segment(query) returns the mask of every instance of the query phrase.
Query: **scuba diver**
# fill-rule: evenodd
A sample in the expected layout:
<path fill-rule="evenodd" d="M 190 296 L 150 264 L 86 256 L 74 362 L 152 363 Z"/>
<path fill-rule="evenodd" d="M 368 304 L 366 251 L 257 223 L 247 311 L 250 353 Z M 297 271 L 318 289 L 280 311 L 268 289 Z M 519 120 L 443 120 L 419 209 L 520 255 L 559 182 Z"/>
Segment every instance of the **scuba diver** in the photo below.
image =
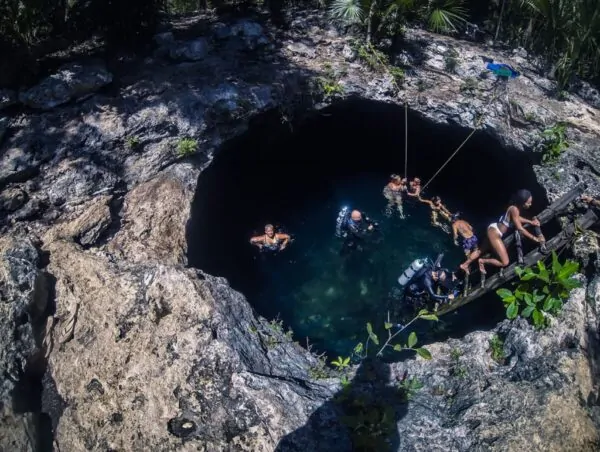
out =
<path fill-rule="evenodd" d="M 404 194 L 407 190 L 407 179 L 394 174 L 390 175 L 390 182 L 383 188 L 383 195 L 388 201 L 385 211 L 386 216 L 391 217 L 395 206 L 397 209 L 401 219 L 405 218 L 403 211 L 403 198 Z"/>
<path fill-rule="evenodd" d="M 432 225 L 440 228 L 448 232 L 445 227 L 438 220 L 439 214 L 450 223 L 452 215 L 442 202 L 440 196 L 435 196 L 430 200 L 428 200 L 418 197 L 421 202 L 429 205 L 431 209 L 431 217 Z"/>
<path fill-rule="evenodd" d="M 478 238 L 474 233 L 471 225 L 467 221 L 460 219 L 460 213 L 456 213 L 451 218 L 454 242 L 456 246 L 462 245 L 463 250 L 466 256 L 469 257 L 471 253 L 478 250 Z M 461 244 L 459 245 L 458 241 L 459 235 L 461 239 Z"/>
<path fill-rule="evenodd" d="M 267 224 L 264 229 L 265 233 L 264 235 L 257 236 L 250 238 L 250 243 L 258 247 L 262 251 L 267 251 L 274 252 L 283 251 L 289 243 L 291 239 L 290 235 L 284 233 L 276 232 L 274 226 L 271 224 Z"/>
<path fill-rule="evenodd" d="M 336 236 L 345 239 L 340 253 L 344 254 L 350 251 L 355 250 L 362 251 L 366 240 L 377 228 L 378 224 L 369 218 L 364 214 L 358 210 L 354 210 L 350 211 L 349 207 L 345 207 L 339 212 L 336 224 Z"/>
<path fill-rule="evenodd" d="M 436 304 L 443 303 L 448 303 L 456 297 L 460 291 L 458 282 L 456 276 L 447 269 L 441 267 L 441 262 L 443 255 L 441 253 L 433 264 L 429 259 L 418 259 L 413 262 L 398 279 L 398 283 L 404 287 L 404 304 L 411 304 L 416 310 L 426 304 L 433 302 Z"/>

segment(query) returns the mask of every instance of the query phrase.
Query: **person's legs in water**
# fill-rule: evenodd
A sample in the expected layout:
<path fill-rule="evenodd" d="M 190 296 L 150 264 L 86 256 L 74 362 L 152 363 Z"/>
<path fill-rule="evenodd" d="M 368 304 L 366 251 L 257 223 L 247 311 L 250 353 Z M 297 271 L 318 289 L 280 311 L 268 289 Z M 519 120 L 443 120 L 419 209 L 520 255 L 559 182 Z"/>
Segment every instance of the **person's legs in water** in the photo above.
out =
<path fill-rule="evenodd" d="M 395 202 L 399 215 L 400 219 L 405 219 L 404 213 L 403 210 L 403 198 L 401 193 L 397 193 L 395 196 Z"/>
<path fill-rule="evenodd" d="M 495 258 L 479 258 L 479 269 L 482 274 L 486 274 L 485 265 L 488 264 L 497 267 L 503 268 L 509 265 L 510 262 L 507 250 L 502 240 L 502 237 L 495 228 L 490 227 L 487 231 L 488 240 L 493 250 L 497 255 L 499 259 Z"/>
<path fill-rule="evenodd" d="M 395 205 L 395 200 L 393 194 L 390 190 L 386 187 L 383 192 L 384 196 L 387 200 L 387 204 L 385 210 L 385 216 L 387 217 L 391 217 L 393 213 L 394 203 Z"/>
<path fill-rule="evenodd" d="M 438 222 L 438 213 L 436 210 L 432 210 L 431 215 L 431 224 L 434 226 L 439 227 L 440 225 Z"/>

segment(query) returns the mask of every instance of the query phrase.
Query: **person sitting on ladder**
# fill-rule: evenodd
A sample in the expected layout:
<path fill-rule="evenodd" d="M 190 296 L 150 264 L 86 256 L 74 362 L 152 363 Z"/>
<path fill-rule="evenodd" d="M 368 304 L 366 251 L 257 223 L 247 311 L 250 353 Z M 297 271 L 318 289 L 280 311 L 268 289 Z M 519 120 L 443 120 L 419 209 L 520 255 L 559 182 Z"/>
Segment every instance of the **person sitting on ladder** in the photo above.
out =
<path fill-rule="evenodd" d="M 525 229 L 524 225 L 528 224 L 539 227 L 541 223 L 537 220 L 529 220 L 521 216 L 521 212 L 530 208 L 532 204 L 532 194 L 527 190 L 523 189 L 516 192 L 511 201 L 510 205 L 503 216 L 501 216 L 498 221 L 489 225 L 487 231 L 487 243 L 477 251 L 473 252 L 464 263 L 459 267 L 468 274 L 470 264 L 479 258 L 479 269 L 482 275 L 482 283 L 486 272 L 485 266 L 488 264 L 496 267 L 505 268 L 510 264 L 507 250 L 502 239 L 511 228 L 516 229 L 521 234 L 531 240 L 542 245 L 546 243 L 543 235 L 535 236 Z M 481 253 L 487 250 L 489 245 L 498 257 L 484 258 L 480 258 Z"/>

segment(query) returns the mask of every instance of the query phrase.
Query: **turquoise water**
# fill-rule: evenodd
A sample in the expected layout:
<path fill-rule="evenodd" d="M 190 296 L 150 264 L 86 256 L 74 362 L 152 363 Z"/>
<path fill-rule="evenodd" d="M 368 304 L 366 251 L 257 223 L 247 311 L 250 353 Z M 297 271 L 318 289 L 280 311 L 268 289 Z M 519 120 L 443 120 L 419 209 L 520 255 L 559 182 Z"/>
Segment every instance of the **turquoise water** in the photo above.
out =
<path fill-rule="evenodd" d="M 389 309 L 395 322 L 402 320 L 392 314 L 398 308 L 400 291 L 396 279 L 414 259 L 428 257 L 435 259 L 438 253 L 445 253 L 443 264 L 449 268 L 455 268 L 463 259 L 462 251 L 454 245 L 451 235 L 430 224 L 428 205 L 408 201 L 405 206 L 406 219 L 400 219 L 396 213 L 389 219 L 384 214 L 387 201 L 380 192 L 387 181 L 380 175 L 364 175 L 346 183 L 339 183 L 328 203 L 313 207 L 308 218 L 302 214 L 292 215 L 285 222 L 286 229 L 295 236 L 293 244 L 278 256 L 255 255 L 255 263 L 261 270 L 264 287 L 258 294 L 259 306 L 272 317 L 278 316 L 294 330 L 296 338 L 304 345 L 307 337 L 319 349 L 346 355 L 355 343 L 363 339 L 367 320 L 378 326 L 385 321 Z M 334 236 L 335 220 L 341 205 L 356 206 L 380 223 L 379 229 L 364 251 L 340 256 L 342 241 Z"/>

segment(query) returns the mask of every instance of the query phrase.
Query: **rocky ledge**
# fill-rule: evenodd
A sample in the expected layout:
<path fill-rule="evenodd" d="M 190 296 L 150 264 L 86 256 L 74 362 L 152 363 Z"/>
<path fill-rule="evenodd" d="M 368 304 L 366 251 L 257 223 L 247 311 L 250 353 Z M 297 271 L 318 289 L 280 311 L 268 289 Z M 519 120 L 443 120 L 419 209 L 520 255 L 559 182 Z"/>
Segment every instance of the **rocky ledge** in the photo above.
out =
<path fill-rule="evenodd" d="M 375 370 L 365 364 L 356 369 L 349 389 L 341 390 L 340 378 L 323 369 L 319 360 L 290 340 L 278 325 L 256 317 L 247 302 L 223 280 L 186 267 L 186 227 L 198 177 L 224 142 L 244 131 L 250 118 L 275 108 L 286 121 L 350 96 L 404 103 L 435 121 L 480 128 L 525 151 L 535 150 L 542 129 L 559 121 L 567 122 L 570 147 L 555 166 L 536 169 L 551 199 L 582 179 L 600 194 L 596 173 L 600 130 L 598 109 L 574 94 L 561 101 L 547 97 L 553 83 L 540 77 L 526 57 L 409 29 L 405 50 L 395 58 L 410 67 L 400 86 L 388 71 L 358 57 L 352 41 L 313 12 L 298 13 L 286 32 L 249 20 L 226 24 L 204 17 L 189 19 L 158 36 L 155 56 L 139 62 L 137 70 L 117 78 L 98 65 L 66 67 L 49 79 L 18 94 L 0 92 L 0 149 L 0 206 L 2 217 L 0 290 L 1 450 L 69 450 L 324 450 L 349 450 L 354 431 L 339 420 L 367 394 L 375 402 L 394 400 L 398 378 L 415 377 L 425 385 L 408 400 L 399 400 L 381 433 L 369 436 L 401 450 L 597 450 L 599 444 L 596 422 L 598 418 L 596 285 L 575 292 L 558 322 L 541 335 L 522 321 L 501 324 L 495 333 L 503 337 L 507 361 L 502 366 L 492 361 L 486 348 L 492 333 L 474 333 L 462 339 L 430 345 L 434 360 L 411 359 Z M 523 74 L 498 95 L 491 79 L 482 77 L 481 55 L 518 66 Z M 179 141 L 188 136 L 198 145 L 193 156 L 178 151 Z M 204 35 L 189 37 L 185 24 L 209 24 Z M 453 73 L 441 66 L 451 48 L 458 55 Z M 114 89 L 95 91 L 109 82 Z M 43 393 L 34 392 L 42 380 Z"/>

